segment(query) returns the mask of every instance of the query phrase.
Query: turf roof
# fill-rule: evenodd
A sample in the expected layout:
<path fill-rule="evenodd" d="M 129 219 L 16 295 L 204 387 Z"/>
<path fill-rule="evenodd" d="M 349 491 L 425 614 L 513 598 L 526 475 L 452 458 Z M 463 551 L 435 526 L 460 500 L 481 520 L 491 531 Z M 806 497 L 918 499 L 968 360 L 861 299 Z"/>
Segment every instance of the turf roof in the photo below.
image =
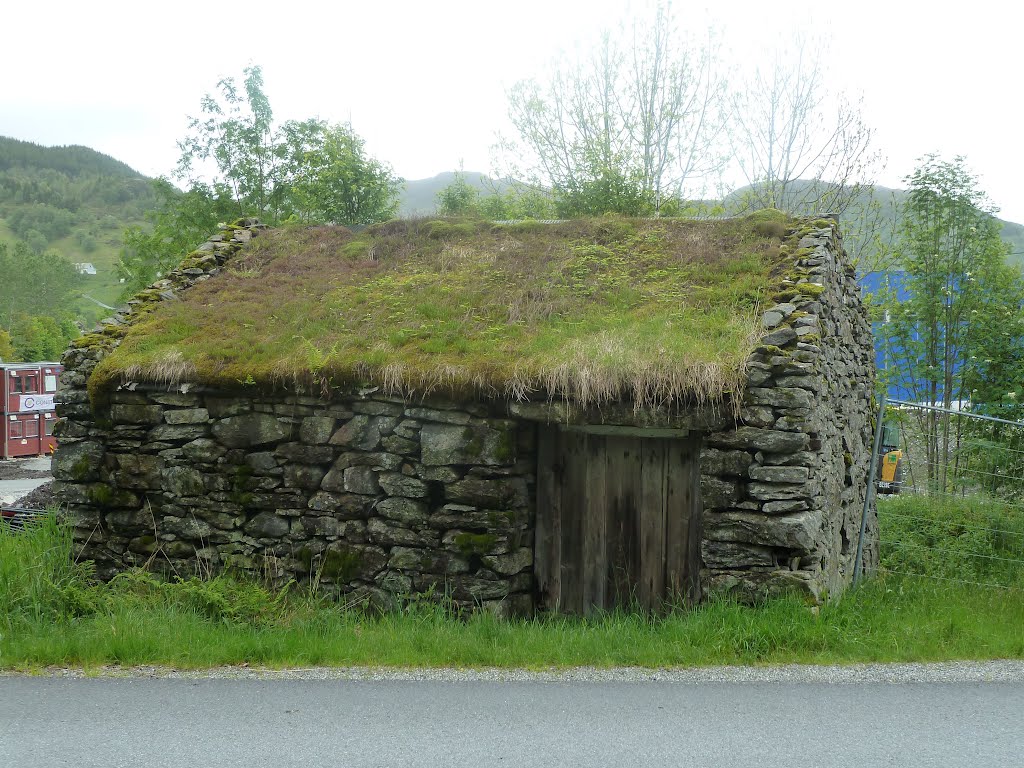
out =
<path fill-rule="evenodd" d="M 131 325 L 121 343 L 93 373 L 102 382 L 125 379 L 160 382 L 192 381 L 217 386 L 285 387 L 320 392 L 329 387 L 376 385 L 388 392 L 414 396 L 430 393 L 510 397 L 565 397 L 587 405 L 625 399 L 639 406 L 676 401 L 715 401 L 742 384 L 744 363 L 757 341 L 757 316 L 773 293 L 786 249 L 780 247 L 786 219 L 763 214 L 747 218 L 712 221 L 597 219 L 503 225 L 479 221 L 421 220 L 387 222 L 355 235 L 341 227 L 284 228 L 259 236 L 229 261 L 221 273 L 183 293 L 181 301 L 162 302 Z"/>

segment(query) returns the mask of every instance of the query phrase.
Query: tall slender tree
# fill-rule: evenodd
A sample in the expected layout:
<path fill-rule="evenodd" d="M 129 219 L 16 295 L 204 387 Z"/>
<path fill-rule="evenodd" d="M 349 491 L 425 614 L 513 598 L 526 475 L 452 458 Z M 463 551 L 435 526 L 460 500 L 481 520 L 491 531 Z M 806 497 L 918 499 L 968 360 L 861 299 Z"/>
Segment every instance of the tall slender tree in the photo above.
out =
<path fill-rule="evenodd" d="M 667 198 L 677 198 L 683 190 L 721 165 L 722 157 L 712 149 L 722 115 L 724 85 L 716 61 L 716 47 L 712 34 L 703 45 L 683 35 L 674 21 L 670 3 L 660 3 L 649 22 L 637 21 L 629 35 L 617 35 L 606 29 L 590 57 L 578 62 L 562 61 L 555 65 L 549 78 L 520 81 L 508 91 L 509 115 L 519 140 L 502 143 L 501 148 L 525 164 L 510 163 L 498 175 L 520 178 L 552 188 L 565 213 L 595 213 L 609 210 L 629 214 L 657 212 Z"/>
<path fill-rule="evenodd" d="M 219 95 L 207 94 L 201 99 L 201 116 L 189 118 L 189 134 L 177 144 L 181 152 L 175 176 L 193 189 L 204 183 L 204 164 L 211 161 L 218 171 L 208 186 L 215 189 L 220 185 L 230 188 L 240 216 L 252 213 L 275 218 L 281 192 L 277 186 L 280 160 L 273 123 L 273 112 L 265 92 L 261 67 L 254 65 L 243 69 L 244 79 L 240 89 L 234 77 L 223 78 L 217 83 Z"/>
<path fill-rule="evenodd" d="M 1008 246 L 1000 237 L 1001 227 L 991 205 L 962 156 L 948 162 L 933 154 L 923 158 L 915 171 L 905 179 L 910 193 L 902 211 L 902 232 L 897 254 L 905 273 L 907 298 L 901 301 L 892 293 L 884 302 L 887 321 L 882 327 L 888 373 L 914 400 L 947 408 L 969 402 L 976 407 L 995 392 L 1013 390 L 1017 383 L 1001 378 L 1006 371 L 1019 372 L 1019 361 L 1024 344 L 1024 327 L 1021 322 L 1024 284 L 1019 270 L 1006 264 Z M 957 448 L 957 436 L 948 415 L 928 410 L 921 416 L 929 478 L 938 488 L 947 488 L 949 460 Z"/>
<path fill-rule="evenodd" d="M 776 208 L 795 213 L 843 213 L 860 199 L 862 192 L 873 183 L 873 175 L 881 164 L 881 155 L 872 148 L 872 132 L 863 119 L 860 102 L 854 101 L 828 83 L 822 59 L 823 44 L 801 34 L 783 51 L 776 52 L 769 66 L 757 68 L 744 84 L 732 94 L 729 130 L 736 166 L 749 185 L 738 201 L 745 208 Z"/>

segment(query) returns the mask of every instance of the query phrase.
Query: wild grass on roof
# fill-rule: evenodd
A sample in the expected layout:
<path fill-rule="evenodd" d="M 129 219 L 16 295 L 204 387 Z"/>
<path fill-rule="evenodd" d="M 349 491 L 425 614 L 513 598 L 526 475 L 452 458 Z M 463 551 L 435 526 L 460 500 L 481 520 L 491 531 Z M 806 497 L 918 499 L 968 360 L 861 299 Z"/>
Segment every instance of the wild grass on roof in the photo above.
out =
<path fill-rule="evenodd" d="M 587 404 L 630 398 L 637 406 L 683 400 L 713 401 L 739 385 L 745 361 L 755 342 L 755 323 L 760 303 L 771 295 L 772 271 L 779 261 L 780 223 L 754 219 L 715 221 L 628 220 L 605 218 L 549 224 L 496 225 L 489 222 L 429 220 L 388 222 L 355 235 L 342 228 L 283 228 L 255 239 L 214 278 L 189 289 L 181 301 L 166 302 L 132 326 L 120 347 L 96 369 L 100 380 L 194 381 L 235 388 L 246 385 L 297 387 L 318 392 L 327 386 L 375 385 L 410 397 L 438 391 L 454 395 L 567 397 Z"/>

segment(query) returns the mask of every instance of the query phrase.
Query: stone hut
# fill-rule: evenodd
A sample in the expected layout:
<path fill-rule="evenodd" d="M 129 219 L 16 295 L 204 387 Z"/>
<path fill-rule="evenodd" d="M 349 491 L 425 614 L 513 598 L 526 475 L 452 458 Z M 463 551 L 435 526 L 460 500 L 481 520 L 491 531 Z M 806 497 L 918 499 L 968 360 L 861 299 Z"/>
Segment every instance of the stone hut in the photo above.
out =
<path fill-rule="evenodd" d="M 835 220 L 795 220 L 768 211 L 748 218 L 712 221 L 602 219 L 565 222 L 396 221 L 357 233 L 329 227 L 268 230 L 252 219 L 229 225 L 65 354 L 59 401 L 57 488 L 74 521 L 77 548 L 103 578 L 132 566 L 148 566 L 181 575 L 228 569 L 283 581 L 294 579 L 381 604 L 424 593 L 507 614 L 545 610 L 581 613 L 623 605 L 659 610 L 666 602 L 726 595 L 750 602 L 793 590 L 814 601 L 840 593 L 851 580 L 870 457 L 873 356 L 869 323 Z M 877 561 L 876 520 L 869 513 L 865 568 Z"/>

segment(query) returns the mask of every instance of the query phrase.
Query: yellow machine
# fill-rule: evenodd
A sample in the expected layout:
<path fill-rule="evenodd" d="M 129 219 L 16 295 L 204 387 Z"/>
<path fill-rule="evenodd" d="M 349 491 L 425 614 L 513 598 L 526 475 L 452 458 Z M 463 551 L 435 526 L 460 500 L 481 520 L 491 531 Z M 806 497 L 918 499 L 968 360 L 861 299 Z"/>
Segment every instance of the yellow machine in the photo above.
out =
<path fill-rule="evenodd" d="M 902 467 L 901 463 L 903 455 L 902 451 L 895 449 L 885 452 L 881 458 L 880 474 L 877 485 L 878 493 L 894 494 L 899 493 L 903 478 Z"/>

